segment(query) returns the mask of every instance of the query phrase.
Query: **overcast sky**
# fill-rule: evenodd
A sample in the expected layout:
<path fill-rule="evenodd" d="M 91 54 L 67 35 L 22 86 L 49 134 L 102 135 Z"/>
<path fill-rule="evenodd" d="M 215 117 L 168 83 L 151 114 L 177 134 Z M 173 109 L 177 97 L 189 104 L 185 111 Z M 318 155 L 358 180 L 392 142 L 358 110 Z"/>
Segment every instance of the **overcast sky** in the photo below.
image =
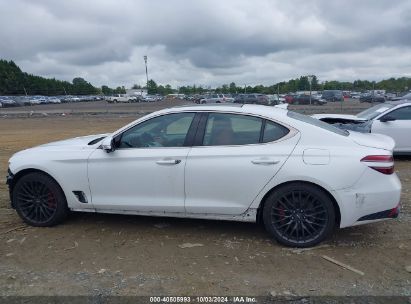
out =
<path fill-rule="evenodd" d="M 76 76 L 83 77 L 96 86 L 106 84 L 113 87 L 120 85 L 145 84 L 145 72 L 143 56 L 147 54 L 149 77 L 161 84 L 214 86 L 234 81 L 237 85 L 270 84 L 304 75 L 315 74 L 321 80 L 349 80 L 361 79 L 378 80 L 391 77 L 411 76 L 411 0 L 315 0 L 311 1 L 235 0 L 111 0 L 0 0 L 0 58 L 14 60 L 24 71 L 38 75 L 71 81 Z"/>

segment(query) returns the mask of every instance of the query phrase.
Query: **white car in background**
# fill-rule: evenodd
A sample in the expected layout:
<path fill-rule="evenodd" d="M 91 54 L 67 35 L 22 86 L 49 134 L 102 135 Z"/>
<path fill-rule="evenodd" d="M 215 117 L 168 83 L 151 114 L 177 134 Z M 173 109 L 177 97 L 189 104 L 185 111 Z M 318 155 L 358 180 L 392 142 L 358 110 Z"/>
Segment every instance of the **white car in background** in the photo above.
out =
<path fill-rule="evenodd" d="M 389 101 L 384 103 L 378 104 L 355 115 L 331 114 L 316 114 L 311 116 L 315 118 L 334 125 L 340 128 L 365 133 L 377 133 L 387 135 L 394 139 L 395 143 L 394 153 L 398 155 L 411 155 L 411 100 L 399 100 L 395 101 Z"/>
<path fill-rule="evenodd" d="M 48 103 L 55 104 L 60 104 L 61 102 L 62 101 L 58 98 L 54 97 L 49 97 L 47 100 Z"/>
<path fill-rule="evenodd" d="M 26 223 L 35 226 L 50 226 L 60 223 L 70 210 L 75 211 L 162 216 L 255 222 L 262 222 L 272 237 L 287 246 L 306 247 L 315 245 L 327 238 L 336 227 L 348 227 L 398 217 L 401 185 L 394 171 L 394 162 L 392 156 L 393 140 L 385 135 L 350 133 L 310 117 L 280 108 L 256 105 L 226 104 L 220 105 L 186 106 L 167 109 L 152 113 L 129 124 L 111 134 L 86 136 L 46 144 L 16 153 L 10 159 L 7 179 L 13 208 Z"/>
<path fill-rule="evenodd" d="M 214 94 L 207 96 L 199 101 L 201 104 L 216 103 L 226 103 L 230 102 L 230 103 L 234 102 L 234 98 L 231 97 L 231 96 L 223 94 Z"/>

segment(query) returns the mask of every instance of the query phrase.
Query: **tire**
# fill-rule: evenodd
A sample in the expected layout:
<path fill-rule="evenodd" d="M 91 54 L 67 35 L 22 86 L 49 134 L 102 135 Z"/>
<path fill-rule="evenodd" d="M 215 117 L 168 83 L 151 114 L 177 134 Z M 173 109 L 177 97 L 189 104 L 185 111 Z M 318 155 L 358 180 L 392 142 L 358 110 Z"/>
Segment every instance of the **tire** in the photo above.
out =
<path fill-rule="evenodd" d="M 332 200 L 324 191 L 317 187 L 306 183 L 297 182 L 282 186 L 270 194 L 266 199 L 263 210 L 263 220 L 266 230 L 281 244 L 292 247 L 311 247 L 318 244 L 330 236 L 334 229 L 335 225 L 335 212 Z"/>
<path fill-rule="evenodd" d="M 43 227 L 56 225 L 63 221 L 69 212 L 65 196 L 61 188 L 55 180 L 45 174 L 36 172 L 25 175 L 18 180 L 13 190 L 13 204 L 18 214 L 23 220 L 23 221 L 32 226 Z"/>

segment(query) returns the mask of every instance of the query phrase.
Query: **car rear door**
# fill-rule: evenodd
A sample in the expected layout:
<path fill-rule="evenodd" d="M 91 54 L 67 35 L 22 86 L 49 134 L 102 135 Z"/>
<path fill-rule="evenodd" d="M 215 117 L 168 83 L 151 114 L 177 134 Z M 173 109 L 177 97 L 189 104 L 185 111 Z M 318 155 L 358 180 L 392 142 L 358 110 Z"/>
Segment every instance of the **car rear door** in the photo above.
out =
<path fill-rule="evenodd" d="M 288 158 L 298 141 L 295 130 L 286 127 L 259 117 L 239 114 L 210 112 L 204 113 L 201 119 L 194 144 L 188 155 L 185 174 L 185 209 L 187 213 L 206 214 L 221 214 L 236 215 L 244 213 L 248 208 L 254 199 L 268 182 L 274 177 Z"/>
<path fill-rule="evenodd" d="M 395 142 L 394 152 L 411 152 L 411 111 L 411 106 L 409 105 L 405 106 L 393 109 L 393 110 L 378 117 L 373 121 L 371 129 L 371 133 L 378 133 L 387 135 L 393 138 Z M 380 120 L 388 117 L 395 119 L 390 121 L 382 121 Z"/>

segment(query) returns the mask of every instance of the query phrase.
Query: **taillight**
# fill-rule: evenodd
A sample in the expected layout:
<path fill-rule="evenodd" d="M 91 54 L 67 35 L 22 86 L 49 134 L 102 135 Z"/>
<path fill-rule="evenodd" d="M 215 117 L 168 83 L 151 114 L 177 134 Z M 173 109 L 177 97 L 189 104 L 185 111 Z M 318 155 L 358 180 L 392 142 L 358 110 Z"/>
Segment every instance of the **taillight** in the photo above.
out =
<path fill-rule="evenodd" d="M 394 160 L 392 156 L 393 155 L 370 155 L 361 159 L 361 162 L 363 162 L 367 164 L 367 166 L 379 172 L 384 174 L 389 175 L 394 173 Z"/>

